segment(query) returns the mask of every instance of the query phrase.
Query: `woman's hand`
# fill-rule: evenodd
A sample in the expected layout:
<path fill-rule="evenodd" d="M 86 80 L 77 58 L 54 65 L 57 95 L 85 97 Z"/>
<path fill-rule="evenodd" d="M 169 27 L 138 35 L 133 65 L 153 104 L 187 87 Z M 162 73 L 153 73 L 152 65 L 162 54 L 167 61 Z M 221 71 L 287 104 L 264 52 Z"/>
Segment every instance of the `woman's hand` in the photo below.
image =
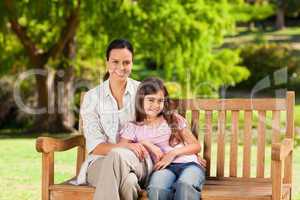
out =
<path fill-rule="evenodd" d="M 144 158 L 147 157 L 149 154 L 147 150 L 142 144 L 138 143 L 128 143 L 127 142 L 126 147 L 129 149 L 133 151 L 140 160 L 146 159 Z"/>
<path fill-rule="evenodd" d="M 175 150 L 174 150 L 172 151 L 171 151 L 165 154 L 164 155 L 161 160 L 156 163 L 154 167 L 155 170 L 160 170 L 165 168 L 175 159 L 177 155 Z"/>
<path fill-rule="evenodd" d="M 151 148 L 151 152 L 154 156 L 154 162 L 157 163 L 158 162 L 163 158 L 164 154 L 159 147 L 155 146 L 152 150 Z"/>
<path fill-rule="evenodd" d="M 149 151 L 154 155 L 154 161 L 156 164 L 159 160 L 160 161 L 164 154 L 159 147 L 155 145 L 148 141 L 141 141 L 141 145 L 142 143 L 148 150 Z"/>

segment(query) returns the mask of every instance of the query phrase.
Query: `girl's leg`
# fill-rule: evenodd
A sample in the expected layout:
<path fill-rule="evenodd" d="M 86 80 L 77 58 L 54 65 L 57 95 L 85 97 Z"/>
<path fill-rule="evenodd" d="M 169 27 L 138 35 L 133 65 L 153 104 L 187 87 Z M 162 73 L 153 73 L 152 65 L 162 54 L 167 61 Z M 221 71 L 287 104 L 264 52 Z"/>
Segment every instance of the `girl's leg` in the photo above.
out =
<path fill-rule="evenodd" d="M 164 170 L 161 170 L 153 172 L 152 176 L 151 176 L 149 184 L 147 188 L 147 191 L 149 200 L 171 200 L 173 197 L 173 191 L 172 186 L 174 183 L 176 179 L 176 178 L 175 174 L 171 171 L 167 169 L 162 169 Z"/>
<path fill-rule="evenodd" d="M 179 177 L 174 185 L 175 189 L 175 194 L 174 199 L 177 200 L 187 199 L 190 200 L 199 200 L 201 196 L 201 191 L 203 184 L 205 180 L 205 171 L 200 167 L 193 164 L 194 165 L 188 165 L 185 169 L 184 168 L 179 176 Z"/>

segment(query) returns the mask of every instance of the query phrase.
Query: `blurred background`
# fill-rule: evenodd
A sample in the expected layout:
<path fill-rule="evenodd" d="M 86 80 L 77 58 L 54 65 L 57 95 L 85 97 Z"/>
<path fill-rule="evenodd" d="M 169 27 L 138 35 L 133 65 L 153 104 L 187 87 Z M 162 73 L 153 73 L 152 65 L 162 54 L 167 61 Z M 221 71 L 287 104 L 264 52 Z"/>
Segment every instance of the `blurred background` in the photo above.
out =
<path fill-rule="evenodd" d="M 300 185 L 300 100 L 299 96 L 300 86 L 300 0 L 136 0 L 1 0 L 0 5 L 0 179 L 0 199 L 40 199 L 41 157 L 34 149 L 36 137 L 43 135 L 58 137 L 65 137 L 73 134 L 78 127 L 78 112 L 80 100 L 80 93 L 96 86 L 101 82 L 106 70 L 105 63 L 105 50 L 109 42 L 116 38 L 125 38 L 132 42 L 135 50 L 133 71 L 131 77 L 139 81 L 149 76 L 158 76 L 165 81 L 172 97 L 181 98 L 212 98 L 271 97 L 284 98 L 287 90 L 296 91 L 295 123 L 294 192 L 293 199 L 300 199 L 300 189 L 296 187 Z M 75 174 L 75 151 L 71 150 L 60 154 L 56 158 L 56 172 L 55 181 L 59 182 Z M 33 113 L 39 109 L 42 114 Z M 284 115 L 281 124 L 284 128 Z"/>

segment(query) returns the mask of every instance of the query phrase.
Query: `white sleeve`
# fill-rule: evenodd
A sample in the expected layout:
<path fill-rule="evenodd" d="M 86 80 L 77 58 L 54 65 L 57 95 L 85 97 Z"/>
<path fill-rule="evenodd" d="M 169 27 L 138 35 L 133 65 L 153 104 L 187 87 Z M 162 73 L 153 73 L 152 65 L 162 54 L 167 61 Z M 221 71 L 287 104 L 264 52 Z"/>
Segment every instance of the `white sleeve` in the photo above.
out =
<path fill-rule="evenodd" d="M 83 122 L 83 130 L 86 141 L 86 148 L 88 153 L 91 153 L 99 143 L 107 143 L 107 137 L 104 132 L 101 122 L 99 114 L 96 109 L 97 104 L 99 100 L 96 96 L 91 93 L 87 92 L 84 97 L 84 99 L 81 105 L 80 112 L 81 117 Z"/>

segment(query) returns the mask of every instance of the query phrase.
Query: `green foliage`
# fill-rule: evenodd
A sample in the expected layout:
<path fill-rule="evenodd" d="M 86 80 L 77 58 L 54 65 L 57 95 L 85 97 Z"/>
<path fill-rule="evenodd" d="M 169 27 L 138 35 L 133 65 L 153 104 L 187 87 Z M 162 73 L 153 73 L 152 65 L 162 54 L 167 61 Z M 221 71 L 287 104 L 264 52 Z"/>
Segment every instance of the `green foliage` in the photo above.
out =
<path fill-rule="evenodd" d="M 157 0 L 149 1 L 145 0 L 135 1 L 125 1 L 119 0 L 113 1 L 106 0 L 97 2 L 94 6 L 94 11 L 99 13 L 96 23 L 99 27 L 97 32 L 101 41 L 109 41 L 115 38 L 123 37 L 131 40 L 136 48 L 136 60 L 143 66 L 147 65 L 147 61 L 151 60 L 155 65 L 156 72 L 151 72 L 147 71 L 147 74 L 158 74 L 167 81 L 179 81 L 185 95 L 191 92 L 191 94 L 207 94 L 216 92 L 215 88 L 219 87 L 223 84 L 232 84 L 239 80 L 231 76 L 234 74 L 241 79 L 245 79 L 247 74 L 244 70 L 237 66 L 238 59 L 232 59 L 228 55 L 229 50 L 222 52 L 223 50 L 214 55 L 213 49 L 222 44 L 224 35 L 232 31 L 234 27 L 234 20 L 230 13 L 230 4 L 226 1 L 208 1 L 203 0 L 187 1 L 177 1 L 171 0 L 163 1 Z M 231 52 L 231 56 L 237 57 L 237 52 Z M 208 87 L 201 87 L 202 84 L 211 85 Z M 91 30 L 95 29 L 95 24 L 92 24 Z M 195 92 L 190 89 L 198 88 Z M 213 75 L 218 73 L 218 77 Z"/>
<path fill-rule="evenodd" d="M 300 1 L 298 0 L 288 0 L 287 7 L 287 9 L 288 13 L 286 13 L 290 16 L 294 16 L 295 17 L 300 15 Z"/>
<path fill-rule="evenodd" d="M 158 0 L 140 0 L 136 1 L 126 0 L 104 0 L 100 1 L 92 0 L 81 1 L 80 14 L 80 26 L 76 34 L 77 51 L 76 60 L 72 61 L 78 76 L 95 80 L 99 78 L 105 69 L 104 61 L 105 55 L 105 48 L 110 41 L 115 38 L 127 38 L 132 42 L 136 50 L 135 59 L 138 64 L 133 74 L 138 80 L 148 75 L 158 75 L 167 81 L 177 81 L 181 86 L 183 95 L 208 94 L 216 93 L 219 87 L 224 84 L 232 85 L 248 77 L 247 71 L 238 65 L 239 60 L 237 52 L 228 50 L 213 51 L 223 43 L 223 37 L 234 30 L 235 18 L 232 14 L 232 9 L 235 4 L 222 0 L 215 1 L 205 0 L 183 0 L 179 1 L 171 0 L 162 1 Z M 17 13 L 6 13 L 1 21 L 7 21 L 7 16 L 12 15 L 26 28 L 28 35 L 41 51 L 49 49 L 60 33 L 65 24 L 65 18 L 69 15 L 69 11 L 77 5 L 75 0 L 66 1 L 48 0 L 36 1 L 22 0 L 15 2 Z M 6 25 L 2 32 L 8 31 L 9 34 L 3 34 L 6 38 L 12 34 Z M 51 61 L 47 66 L 55 68 L 59 62 Z M 20 48 L 15 48 L 8 55 L 15 55 Z M 154 63 L 155 68 L 149 69 L 148 62 Z M 11 62 L 6 64 L 11 66 Z"/>
<path fill-rule="evenodd" d="M 26 56 L 24 50 L 21 45 L 18 41 L 16 37 L 13 35 L 9 35 L 3 36 L 6 34 L 0 32 L 0 76 L 16 73 L 16 72 L 24 69 L 27 62 Z"/>
<path fill-rule="evenodd" d="M 274 4 L 277 8 L 279 7 L 284 9 L 286 13 L 284 13 L 288 16 L 295 17 L 299 16 L 300 12 L 300 1 L 298 0 L 270 0 L 270 2 Z"/>
<path fill-rule="evenodd" d="M 251 73 L 251 76 L 245 81 L 241 83 L 244 87 L 253 87 L 257 83 L 264 78 L 268 76 L 272 77 L 274 72 L 281 69 L 286 67 L 290 76 L 297 68 L 300 64 L 300 59 L 292 54 L 292 49 L 289 45 L 269 44 L 265 44 L 259 45 L 251 44 L 241 48 L 242 65 L 247 67 Z"/>
<path fill-rule="evenodd" d="M 235 1 L 235 5 L 234 3 L 231 8 L 231 12 L 236 20 L 236 21 L 241 22 L 246 22 L 253 21 L 262 20 L 270 16 L 274 15 L 275 12 L 275 8 L 274 4 L 272 4 L 266 1 L 260 2 L 262 3 L 249 4 L 244 2 L 244 0 L 232 0 Z"/>

